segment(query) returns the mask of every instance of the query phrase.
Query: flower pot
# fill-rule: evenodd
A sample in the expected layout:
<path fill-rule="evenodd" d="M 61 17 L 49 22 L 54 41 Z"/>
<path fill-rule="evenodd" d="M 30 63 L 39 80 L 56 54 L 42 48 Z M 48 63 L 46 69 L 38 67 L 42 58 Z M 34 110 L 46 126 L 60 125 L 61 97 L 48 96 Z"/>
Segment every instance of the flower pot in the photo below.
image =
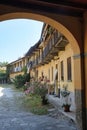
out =
<path fill-rule="evenodd" d="M 64 105 L 64 112 L 70 112 L 70 105 L 66 105 L 65 107 Z"/>

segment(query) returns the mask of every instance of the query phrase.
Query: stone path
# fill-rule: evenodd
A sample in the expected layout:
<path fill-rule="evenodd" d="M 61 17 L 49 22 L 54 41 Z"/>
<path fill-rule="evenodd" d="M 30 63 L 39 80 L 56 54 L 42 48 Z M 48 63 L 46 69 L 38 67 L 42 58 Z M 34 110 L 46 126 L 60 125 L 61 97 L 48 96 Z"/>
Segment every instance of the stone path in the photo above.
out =
<path fill-rule="evenodd" d="M 48 115 L 41 116 L 37 115 L 35 115 L 27 111 L 26 110 L 23 106 L 22 108 L 22 104 L 19 99 L 20 97 L 21 99 L 24 95 L 24 94 L 14 90 L 13 89 L 8 87 L 6 88 L 2 88 L 2 85 L 0 85 L 0 130 L 77 130 L 75 124 L 72 122 L 73 121 L 63 115 L 59 112 L 57 110 L 57 115 L 55 112 L 55 117 L 52 110 Z"/>

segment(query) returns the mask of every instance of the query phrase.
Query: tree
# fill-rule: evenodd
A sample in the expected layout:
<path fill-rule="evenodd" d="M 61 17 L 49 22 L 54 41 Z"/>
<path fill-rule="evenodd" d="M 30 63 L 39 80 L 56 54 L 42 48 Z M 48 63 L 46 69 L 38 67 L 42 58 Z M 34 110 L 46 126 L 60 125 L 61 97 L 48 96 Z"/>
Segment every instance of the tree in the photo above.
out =
<path fill-rule="evenodd" d="M 5 62 L 0 62 L 0 66 L 3 67 L 7 66 L 8 64 L 8 62 L 7 62 L 3 61 Z"/>

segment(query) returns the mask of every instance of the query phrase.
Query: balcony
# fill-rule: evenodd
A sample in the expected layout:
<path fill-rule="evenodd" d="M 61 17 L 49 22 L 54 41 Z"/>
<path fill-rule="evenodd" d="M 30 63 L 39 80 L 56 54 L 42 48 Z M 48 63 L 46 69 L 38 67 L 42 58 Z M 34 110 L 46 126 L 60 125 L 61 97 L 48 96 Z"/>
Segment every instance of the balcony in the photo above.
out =
<path fill-rule="evenodd" d="M 61 36 L 58 40 L 56 44 L 55 43 L 55 47 L 56 47 L 60 49 L 61 48 L 65 48 L 66 44 L 67 46 L 68 40 L 63 36 Z"/>
<path fill-rule="evenodd" d="M 38 64 L 38 56 L 36 59 L 32 61 L 32 66 L 33 68 L 37 66 Z"/>
<path fill-rule="evenodd" d="M 11 66 L 10 69 L 10 73 L 14 73 L 21 72 L 22 71 L 22 67 L 21 66 L 15 67 Z"/>
<path fill-rule="evenodd" d="M 54 33 L 50 38 L 48 42 L 46 47 L 45 48 L 43 52 L 43 62 L 49 63 L 54 57 L 55 56 L 57 56 L 60 51 L 64 51 L 65 50 L 65 46 L 68 44 L 68 40 L 61 34 L 57 32 L 59 31 L 55 31 Z"/>
<path fill-rule="evenodd" d="M 56 31 L 51 35 L 50 39 L 49 39 L 47 44 L 44 50 L 43 51 L 41 56 L 40 57 L 36 57 L 38 58 L 34 61 L 33 60 L 34 64 L 33 62 L 33 67 L 35 67 L 41 65 L 48 64 L 53 58 L 54 60 L 54 56 L 58 56 L 58 54 L 60 51 L 64 51 L 65 50 L 65 46 L 68 44 L 68 40 L 61 34 L 57 31 Z"/>
<path fill-rule="evenodd" d="M 43 60 L 43 55 L 42 53 L 38 59 L 38 64 L 41 64 L 42 66 L 43 62 L 42 64 Z"/>

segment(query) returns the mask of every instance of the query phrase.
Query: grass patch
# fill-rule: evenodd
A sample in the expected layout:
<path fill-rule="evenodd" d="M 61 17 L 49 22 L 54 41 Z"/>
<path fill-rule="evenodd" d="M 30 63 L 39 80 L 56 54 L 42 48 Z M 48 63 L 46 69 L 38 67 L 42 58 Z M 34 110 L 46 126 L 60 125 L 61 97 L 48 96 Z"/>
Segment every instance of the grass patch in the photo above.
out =
<path fill-rule="evenodd" d="M 49 113 L 48 112 L 46 107 L 40 106 L 42 107 L 33 107 L 31 110 L 31 112 L 35 114 L 42 115 Z"/>
<path fill-rule="evenodd" d="M 0 87 L 6 88 L 10 88 L 11 87 L 12 89 L 13 86 L 9 84 L 0 84 Z"/>
<path fill-rule="evenodd" d="M 28 109 L 33 113 L 39 115 L 43 115 L 48 113 L 48 108 L 53 106 L 49 105 L 51 104 L 43 105 L 42 106 L 42 101 L 40 96 L 34 95 L 30 95 L 25 97 L 23 102 L 24 106 Z"/>

